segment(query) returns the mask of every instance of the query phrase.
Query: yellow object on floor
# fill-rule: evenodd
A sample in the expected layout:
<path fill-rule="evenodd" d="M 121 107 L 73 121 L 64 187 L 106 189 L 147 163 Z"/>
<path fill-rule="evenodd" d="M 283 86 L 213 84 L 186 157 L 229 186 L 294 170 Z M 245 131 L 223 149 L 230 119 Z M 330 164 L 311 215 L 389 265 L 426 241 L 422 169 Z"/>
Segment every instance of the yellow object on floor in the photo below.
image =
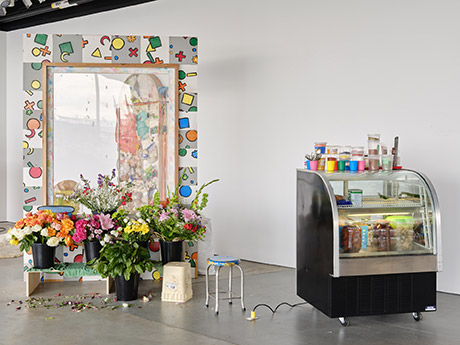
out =
<path fill-rule="evenodd" d="M 170 262 L 163 266 L 163 275 L 162 296 L 161 294 L 162 301 L 171 302 L 185 302 L 192 298 L 193 294 L 192 287 L 190 263 L 186 262 Z"/>

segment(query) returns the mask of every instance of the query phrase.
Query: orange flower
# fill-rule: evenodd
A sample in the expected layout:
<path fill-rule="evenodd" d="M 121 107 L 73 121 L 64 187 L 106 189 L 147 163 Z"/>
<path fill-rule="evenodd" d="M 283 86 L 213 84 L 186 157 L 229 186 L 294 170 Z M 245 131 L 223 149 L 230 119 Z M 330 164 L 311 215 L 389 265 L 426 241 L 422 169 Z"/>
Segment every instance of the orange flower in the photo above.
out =
<path fill-rule="evenodd" d="M 32 212 L 28 212 L 27 214 L 26 212 L 26 217 L 31 217 L 32 216 Z"/>
<path fill-rule="evenodd" d="M 74 243 L 71 236 L 69 235 L 68 234 L 65 238 L 65 242 L 66 246 L 71 247 Z"/>
<path fill-rule="evenodd" d="M 73 229 L 74 227 L 74 225 L 73 221 L 67 218 L 68 219 L 64 218 L 66 219 L 62 219 L 61 222 L 62 228 L 61 226 L 61 231 L 66 231 L 67 233 Z"/>
<path fill-rule="evenodd" d="M 56 237 L 61 238 L 65 237 L 67 235 L 61 231 L 57 232 L 56 233 Z"/>
<path fill-rule="evenodd" d="M 48 236 L 49 236 L 51 237 L 56 235 L 56 230 L 50 227 L 48 227 Z M 58 235 L 57 237 L 59 237 Z"/>
<path fill-rule="evenodd" d="M 23 228 L 25 223 L 24 224 L 24 219 L 19 219 L 21 220 L 17 221 L 14 227 L 18 229 L 19 229 Z"/>

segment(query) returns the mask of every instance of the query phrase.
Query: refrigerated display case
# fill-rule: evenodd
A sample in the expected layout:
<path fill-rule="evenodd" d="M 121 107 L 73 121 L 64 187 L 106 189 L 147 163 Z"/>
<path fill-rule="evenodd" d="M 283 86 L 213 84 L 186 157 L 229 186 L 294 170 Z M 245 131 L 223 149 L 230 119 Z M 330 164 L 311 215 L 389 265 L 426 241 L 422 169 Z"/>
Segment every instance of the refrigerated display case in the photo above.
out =
<path fill-rule="evenodd" d="M 439 203 L 433 186 L 427 177 L 418 172 L 410 170 L 395 170 L 387 172 L 337 172 L 329 173 L 297 169 L 297 253 L 296 276 L 297 295 L 330 317 L 339 319 L 343 326 L 349 325 L 349 317 L 354 316 L 400 313 L 411 313 L 416 321 L 420 321 L 423 311 L 436 311 L 436 288 L 437 272 L 442 269 L 442 261 L 440 241 L 440 216 Z"/>

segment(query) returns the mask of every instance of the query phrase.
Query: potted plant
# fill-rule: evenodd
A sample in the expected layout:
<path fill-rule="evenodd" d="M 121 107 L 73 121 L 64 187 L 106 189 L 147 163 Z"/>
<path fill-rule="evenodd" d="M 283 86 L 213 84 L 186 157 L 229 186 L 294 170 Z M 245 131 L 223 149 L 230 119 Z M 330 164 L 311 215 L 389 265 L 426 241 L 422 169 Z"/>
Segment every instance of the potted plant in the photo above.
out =
<path fill-rule="evenodd" d="M 28 252 L 32 246 L 33 263 L 35 268 L 48 268 L 53 266 L 54 262 L 55 248 L 61 244 L 71 247 L 74 243 L 72 239 L 72 232 L 74 229 L 74 223 L 66 213 L 54 213 L 48 210 L 40 210 L 35 213 L 30 212 L 26 214 L 25 218 L 19 220 L 14 227 L 8 230 L 7 237 L 11 244 L 16 245 L 20 244 L 20 250 Z"/>
<path fill-rule="evenodd" d="M 146 245 L 141 242 L 147 242 L 151 236 L 149 228 L 146 222 L 142 219 L 132 219 L 128 217 L 127 211 L 122 210 L 115 213 L 113 217 L 117 225 L 117 229 L 111 231 L 111 234 L 105 237 L 106 242 L 101 250 L 98 258 L 89 263 L 103 278 L 108 277 L 114 278 L 116 287 L 117 299 L 123 301 L 129 301 L 137 298 L 138 291 L 139 275 L 145 271 L 151 271 L 153 268 L 153 263 L 150 259 L 150 255 Z"/>
<path fill-rule="evenodd" d="M 190 206 L 181 202 L 179 195 L 179 189 L 182 176 L 173 194 L 168 197 L 164 202 L 160 201 L 159 192 L 155 194 L 152 205 L 146 205 L 138 208 L 141 217 L 153 230 L 154 235 L 160 240 L 160 247 L 163 264 L 173 261 L 183 261 L 183 240 L 192 241 L 203 239 L 206 229 L 202 222 L 201 211 L 206 207 L 208 200 L 208 193 L 201 193 L 205 187 L 219 180 L 216 179 L 203 185 L 198 191 Z"/>
<path fill-rule="evenodd" d="M 76 242 L 83 243 L 86 256 L 86 261 L 89 262 L 95 258 L 99 257 L 99 253 L 103 245 L 110 240 L 111 231 L 115 231 L 117 227 L 116 222 L 112 219 L 110 214 L 102 214 L 84 215 L 75 222 L 75 230 L 72 239 Z"/>
<path fill-rule="evenodd" d="M 113 181 L 116 175 L 116 171 L 114 168 L 111 175 L 106 175 L 98 174 L 97 187 L 91 187 L 90 181 L 81 174 L 79 178 L 83 181 L 76 186 L 73 194 L 69 197 L 70 199 L 78 202 L 86 207 L 94 214 L 111 214 L 117 211 L 120 206 L 125 206 L 132 200 L 131 183 L 127 182 L 121 182 L 117 184 Z"/>

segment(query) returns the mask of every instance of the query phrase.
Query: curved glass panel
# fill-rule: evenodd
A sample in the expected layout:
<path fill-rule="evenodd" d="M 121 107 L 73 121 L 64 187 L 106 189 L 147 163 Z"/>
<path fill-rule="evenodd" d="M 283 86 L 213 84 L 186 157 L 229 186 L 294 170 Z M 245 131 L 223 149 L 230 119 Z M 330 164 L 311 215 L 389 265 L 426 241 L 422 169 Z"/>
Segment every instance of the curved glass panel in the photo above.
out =
<path fill-rule="evenodd" d="M 387 256 L 410 255 L 437 254 L 436 245 L 436 228 L 437 210 L 434 204 L 434 197 L 427 183 L 422 176 L 415 172 L 406 170 L 371 173 L 337 173 L 325 174 L 333 189 L 336 197 L 339 220 L 339 238 L 340 258 Z"/>

